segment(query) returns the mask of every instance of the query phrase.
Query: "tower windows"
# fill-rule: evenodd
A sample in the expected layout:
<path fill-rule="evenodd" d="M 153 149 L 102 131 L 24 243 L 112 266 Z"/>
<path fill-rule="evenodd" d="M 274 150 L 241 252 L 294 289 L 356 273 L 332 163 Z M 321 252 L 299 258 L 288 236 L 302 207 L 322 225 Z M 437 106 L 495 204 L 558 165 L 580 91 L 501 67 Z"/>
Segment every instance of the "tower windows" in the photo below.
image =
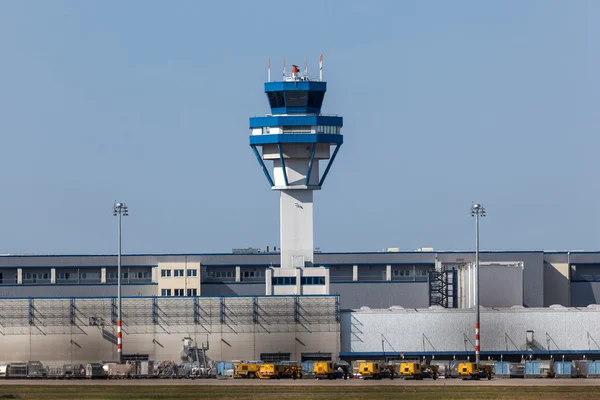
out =
<path fill-rule="evenodd" d="M 311 107 L 321 109 L 324 97 L 325 92 L 317 91 L 310 91 L 308 94 L 308 100 L 307 107 Z"/>
<path fill-rule="evenodd" d="M 286 91 L 285 94 L 287 107 L 307 107 L 308 95 L 307 91 Z"/>
<path fill-rule="evenodd" d="M 276 91 L 278 92 L 267 92 L 267 94 L 271 109 L 272 108 L 276 108 L 285 107 L 284 92 L 280 91 Z"/>

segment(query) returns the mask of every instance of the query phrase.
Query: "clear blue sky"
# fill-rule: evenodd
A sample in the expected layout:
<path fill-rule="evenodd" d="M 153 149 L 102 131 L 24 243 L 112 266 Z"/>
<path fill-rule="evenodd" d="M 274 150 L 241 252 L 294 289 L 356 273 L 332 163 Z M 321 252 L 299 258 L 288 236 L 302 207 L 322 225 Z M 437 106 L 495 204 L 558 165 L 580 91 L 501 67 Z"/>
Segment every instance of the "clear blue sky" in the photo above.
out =
<path fill-rule="evenodd" d="M 326 251 L 370 251 L 392 246 L 410 250 L 426 245 L 439 249 L 473 249 L 475 224 L 468 212 L 472 199 L 485 204 L 489 215 L 482 223 L 482 249 L 600 249 L 598 158 L 600 115 L 600 1 L 213 1 L 2 2 L 0 11 L 0 124 L 1 140 L 0 253 L 115 253 L 117 223 L 110 210 L 114 199 L 128 203 L 131 213 L 124 222 L 124 253 L 226 252 L 235 247 L 279 245 L 279 194 L 271 191 L 248 145 L 248 117 L 269 112 L 263 88 L 269 56 L 276 77 L 283 58 L 301 65 L 307 55 L 311 72 L 316 75 L 319 52 L 324 54 L 328 91 L 322 111 L 344 115 L 344 143 L 323 190 L 315 195 L 315 245 Z"/>

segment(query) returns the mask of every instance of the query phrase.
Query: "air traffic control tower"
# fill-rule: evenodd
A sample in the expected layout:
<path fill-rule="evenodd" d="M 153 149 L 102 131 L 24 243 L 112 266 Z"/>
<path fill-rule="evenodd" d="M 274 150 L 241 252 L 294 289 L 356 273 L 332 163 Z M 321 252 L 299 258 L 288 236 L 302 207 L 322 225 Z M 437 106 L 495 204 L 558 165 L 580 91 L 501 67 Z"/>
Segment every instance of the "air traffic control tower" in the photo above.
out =
<path fill-rule="evenodd" d="M 268 81 L 264 86 L 271 111 L 267 116 L 250 118 L 250 145 L 254 152 L 271 188 L 280 192 L 280 247 L 281 255 L 280 268 L 267 269 L 266 294 L 329 294 L 329 274 L 326 268 L 313 266 L 314 245 L 313 236 L 313 191 L 321 189 L 343 141 L 342 131 L 343 117 L 322 115 L 321 109 L 326 91 L 326 83 L 322 78 L 322 55 L 319 65 L 319 80 L 310 79 L 306 65 L 303 72 L 294 64 L 291 73 L 286 73 L 285 60 L 282 81 L 271 81 L 269 64 Z M 272 175 L 265 162 L 273 161 Z M 320 160 L 324 160 L 325 170 L 320 174 Z"/>

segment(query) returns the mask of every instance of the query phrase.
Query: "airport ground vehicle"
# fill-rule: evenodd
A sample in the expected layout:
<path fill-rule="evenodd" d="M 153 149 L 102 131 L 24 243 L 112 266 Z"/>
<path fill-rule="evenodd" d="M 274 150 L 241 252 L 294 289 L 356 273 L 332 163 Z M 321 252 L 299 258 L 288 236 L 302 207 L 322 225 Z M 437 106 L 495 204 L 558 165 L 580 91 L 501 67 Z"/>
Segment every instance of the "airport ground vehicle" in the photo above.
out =
<path fill-rule="evenodd" d="M 421 380 L 427 378 L 437 379 L 439 372 L 439 367 L 436 365 L 427 365 L 422 363 L 418 361 L 407 361 L 400 364 L 400 376 L 406 379 L 412 379 Z"/>
<path fill-rule="evenodd" d="M 302 378 L 301 367 L 296 364 L 282 364 L 266 363 L 259 366 L 258 377 L 261 379 L 283 379 L 288 378 L 295 379 Z"/>
<path fill-rule="evenodd" d="M 258 376 L 261 364 L 257 363 L 249 362 L 240 362 L 236 367 L 234 373 L 234 378 L 244 378 L 249 379 L 258 378 Z"/>
<path fill-rule="evenodd" d="M 482 378 L 486 378 L 489 380 L 491 380 L 493 369 L 493 367 L 488 365 L 481 365 L 474 362 L 463 362 L 458 365 L 458 373 L 460 377 L 464 380 L 478 380 Z"/>
<path fill-rule="evenodd" d="M 423 379 L 422 370 L 422 363 L 415 361 L 411 361 L 409 362 L 402 362 L 400 365 L 400 376 L 406 379 L 414 379 L 419 380 Z"/>
<path fill-rule="evenodd" d="M 331 361 L 318 361 L 314 363 L 314 367 L 313 371 L 314 371 L 315 378 L 320 379 L 335 379 L 334 375 L 336 371 L 335 370 L 334 363 Z"/>
<path fill-rule="evenodd" d="M 359 371 L 363 378 L 364 379 L 381 379 L 381 364 L 378 362 L 370 362 L 364 361 L 366 362 L 360 362 Z"/>

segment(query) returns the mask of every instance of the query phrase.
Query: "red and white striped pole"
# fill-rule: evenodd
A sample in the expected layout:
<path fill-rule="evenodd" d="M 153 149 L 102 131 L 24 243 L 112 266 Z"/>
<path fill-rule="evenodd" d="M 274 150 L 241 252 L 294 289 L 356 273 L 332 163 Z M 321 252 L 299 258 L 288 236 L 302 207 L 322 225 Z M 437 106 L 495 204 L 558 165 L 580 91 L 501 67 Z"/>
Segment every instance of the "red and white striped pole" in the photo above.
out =
<path fill-rule="evenodd" d="M 268 60 L 268 82 L 272 81 L 271 80 L 271 76 L 270 61 L 270 57 Z"/>
<path fill-rule="evenodd" d="M 319 71 L 320 81 L 323 81 L 323 56 L 321 53 L 319 60 Z"/>
<path fill-rule="evenodd" d="M 117 344 L 118 358 L 120 364 L 122 361 L 122 321 L 119 319 L 117 322 Z"/>
<path fill-rule="evenodd" d="M 286 59 L 284 56 L 283 65 L 283 79 L 285 82 L 286 72 Z"/>
<path fill-rule="evenodd" d="M 476 358 L 476 362 L 479 363 L 480 357 L 480 337 L 479 322 L 477 322 L 475 328 L 475 348 Z"/>

